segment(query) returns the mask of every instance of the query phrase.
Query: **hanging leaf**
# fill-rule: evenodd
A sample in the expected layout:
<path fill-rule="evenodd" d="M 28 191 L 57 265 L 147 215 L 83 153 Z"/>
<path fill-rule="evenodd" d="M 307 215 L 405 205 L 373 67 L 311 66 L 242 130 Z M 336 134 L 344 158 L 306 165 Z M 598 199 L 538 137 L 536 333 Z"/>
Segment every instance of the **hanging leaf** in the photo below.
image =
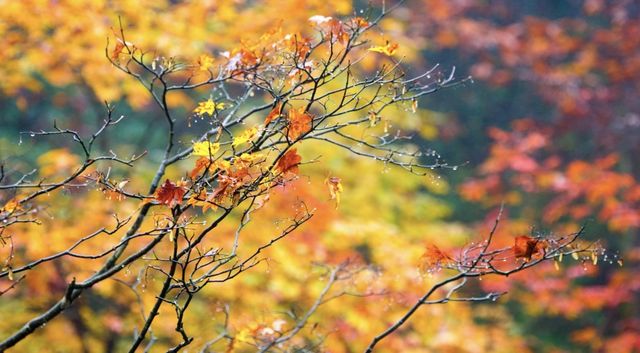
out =
<path fill-rule="evenodd" d="M 338 177 L 328 177 L 325 181 L 325 185 L 327 185 L 329 189 L 331 200 L 335 200 L 336 202 L 336 208 L 337 208 L 340 202 L 340 196 L 343 191 L 343 187 L 341 183 L 341 179 Z"/>

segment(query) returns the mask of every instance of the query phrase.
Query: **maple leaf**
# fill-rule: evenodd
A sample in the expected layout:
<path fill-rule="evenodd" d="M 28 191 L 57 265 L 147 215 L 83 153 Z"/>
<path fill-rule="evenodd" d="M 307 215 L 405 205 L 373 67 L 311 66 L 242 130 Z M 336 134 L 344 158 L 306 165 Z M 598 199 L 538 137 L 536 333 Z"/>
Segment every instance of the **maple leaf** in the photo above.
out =
<path fill-rule="evenodd" d="M 186 189 L 173 183 L 168 179 L 166 179 L 165 183 L 161 186 L 159 190 L 156 192 L 155 199 L 161 203 L 167 205 L 172 208 L 181 203 L 182 199 L 187 191 Z"/>
<path fill-rule="evenodd" d="M 213 156 L 220 148 L 220 143 L 212 143 L 208 141 L 203 141 L 201 142 L 194 142 L 193 147 L 192 155 L 196 156 L 209 157 Z"/>
<path fill-rule="evenodd" d="M 218 103 L 214 102 L 211 97 L 207 101 L 198 103 L 198 105 L 194 110 L 195 114 L 202 115 L 207 114 L 211 116 L 212 116 L 216 111 L 221 110 L 226 108 L 226 104 L 222 102 Z"/>
<path fill-rule="evenodd" d="M 293 148 L 286 152 L 278 161 L 276 165 L 276 168 L 282 175 L 290 173 L 293 174 L 297 174 L 299 170 L 298 167 L 301 161 L 301 156 L 297 154 L 297 149 Z"/>
<path fill-rule="evenodd" d="M 265 119 L 264 125 L 266 126 L 271 122 L 276 119 L 281 115 L 283 103 L 279 103 L 277 106 L 272 109 Z"/>
<path fill-rule="evenodd" d="M 329 189 L 331 200 L 336 200 L 336 208 L 337 208 L 340 202 L 340 196 L 343 191 L 343 187 L 341 183 L 341 179 L 338 177 L 328 177 L 325 181 L 325 185 L 327 185 Z"/>
<path fill-rule="evenodd" d="M 388 56 L 393 56 L 396 52 L 398 48 L 398 44 L 396 43 L 390 43 L 388 40 L 385 46 L 378 46 L 372 47 L 368 49 L 370 51 L 382 53 Z"/>
<path fill-rule="evenodd" d="M 435 245 L 430 243 L 425 246 L 425 251 L 420 259 L 420 268 L 421 272 L 426 273 L 431 273 L 440 269 L 442 265 L 453 259 Z"/>
<path fill-rule="evenodd" d="M 203 141 L 201 142 L 197 142 L 193 144 L 193 148 L 192 155 L 197 156 L 210 157 L 214 155 L 220 148 L 220 143 L 212 143 L 208 141 Z"/>
<path fill-rule="evenodd" d="M 288 115 L 288 120 L 289 124 L 287 130 L 287 136 L 291 141 L 295 140 L 312 129 L 312 123 L 313 117 L 305 111 L 305 107 L 301 107 L 297 109 L 293 109 L 289 110 Z"/>
<path fill-rule="evenodd" d="M 547 245 L 545 241 L 527 236 L 519 236 L 515 238 L 515 243 L 513 247 L 515 258 L 523 258 L 527 261 L 531 260 L 532 257 L 538 255 L 543 255 Z"/>
<path fill-rule="evenodd" d="M 235 147 L 248 142 L 252 140 L 257 134 L 258 133 L 258 129 L 257 127 L 253 127 L 244 131 L 240 136 L 236 137 L 234 137 L 232 142 L 232 146 Z"/>
<path fill-rule="evenodd" d="M 211 57 L 207 55 L 201 55 L 198 60 L 198 64 L 201 71 L 207 71 L 214 66 L 214 59 Z"/>
<path fill-rule="evenodd" d="M 206 157 L 201 157 L 196 161 L 195 166 L 190 173 L 190 177 L 191 179 L 195 179 L 197 175 L 201 174 L 203 171 L 212 165 L 212 163 L 210 159 Z"/>

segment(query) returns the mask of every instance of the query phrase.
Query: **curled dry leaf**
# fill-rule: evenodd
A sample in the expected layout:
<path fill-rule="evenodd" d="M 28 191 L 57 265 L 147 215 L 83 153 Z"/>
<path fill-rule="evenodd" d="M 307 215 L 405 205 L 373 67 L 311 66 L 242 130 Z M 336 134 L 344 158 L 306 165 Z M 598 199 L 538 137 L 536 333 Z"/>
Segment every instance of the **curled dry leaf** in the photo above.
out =
<path fill-rule="evenodd" d="M 327 185 L 329 189 L 331 200 L 335 200 L 336 202 L 336 208 L 337 208 L 340 202 L 340 196 L 343 191 L 343 187 L 341 183 L 341 178 L 337 177 L 328 177 L 325 181 L 325 185 Z"/>

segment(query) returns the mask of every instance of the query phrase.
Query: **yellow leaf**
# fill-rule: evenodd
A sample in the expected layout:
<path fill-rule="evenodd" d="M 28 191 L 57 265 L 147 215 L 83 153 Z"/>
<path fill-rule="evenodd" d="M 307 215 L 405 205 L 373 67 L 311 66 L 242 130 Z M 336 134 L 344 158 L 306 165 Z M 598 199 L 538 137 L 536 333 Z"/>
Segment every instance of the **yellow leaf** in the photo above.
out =
<path fill-rule="evenodd" d="M 207 71 L 214 66 L 214 59 L 207 55 L 201 55 L 199 58 L 198 62 L 200 70 L 205 71 Z"/>
<path fill-rule="evenodd" d="M 341 183 L 341 179 L 338 177 L 327 177 L 329 178 L 325 179 L 325 184 L 328 186 L 330 194 L 332 200 L 336 200 L 336 208 L 337 208 L 340 202 L 340 196 L 343 191 L 343 187 Z"/>
<path fill-rule="evenodd" d="M 193 150 L 192 155 L 197 156 L 209 157 L 214 155 L 220 148 L 220 143 L 212 143 L 208 141 L 203 141 L 201 142 L 197 142 L 193 144 Z"/>
<path fill-rule="evenodd" d="M 378 118 L 375 112 L 371 111 L 368 113 L 369 117 L 370 127 L 374 127 L 377 124 Z"/>
<path fill-rule="evenodd" d="M 4 212 L 11 213 L 17 210 L 22 210 L 22 207 L 20 206 L 20 202 L 15 198 L 10 200 L 1 208 L 0 207 L 0 212 Z"/>
<path fill-rule="evenodd" d="M 248 142 L 254 138 L 257 134 L 259 130 L 255 127 L 249 129 L 244 131 L 240 136 L 236 137 L 234 137 L 232 142 L 232 146 L 235 147 Z"/>
<path fill-rule="evenodd" d="M 395 54 L 398 48 L 398 44 L 396 43 L 390 43 L 388 40 L 385 46 L 378 46 L 372 47 L 368 49 L 370 51 L 382 53 L 388 56 L 391 56 Z"/>
<path fill-rule="evenodd" d="M 210 97 L 207 101 L 198 103 L 198 105 L 194 110 L 195 114 L 202 115 L 207 114 L 211 116 L 218 110 L 222 110 L 226 108 L 226 104 L 224 103 L 215 103 Z"/>

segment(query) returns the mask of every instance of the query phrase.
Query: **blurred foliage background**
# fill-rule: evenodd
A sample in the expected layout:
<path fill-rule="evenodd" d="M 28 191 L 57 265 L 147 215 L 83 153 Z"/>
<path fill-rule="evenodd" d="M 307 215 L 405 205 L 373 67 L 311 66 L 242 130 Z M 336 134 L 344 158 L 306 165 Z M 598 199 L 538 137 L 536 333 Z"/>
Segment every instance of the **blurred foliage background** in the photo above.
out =
<path fill-rule="evenodd" d="M 231 305 L 231 330 L 239 337 L 282 318 L 282 312 L 306 307 L 324 285 L 315 263 L 337 263 L 351 257 L 375 267 L 345 289 L 385 290 L 388 294 L 364 298 L 343 296 L 320 308 L 305 339 L 322 338 L 327 352 L 360 352 L 369 341 L 421 294 L 431 279 L 417 271 L 426 241 L 453 249 L 487 234 L 502 202 L 507 212 L 498 233 L 503 244 L 511 244 L 515 235 L 571 232 L 586 224 L 589 239 L 600 239 L 611 255 L 596 266 L 566 259 L 558 271 L 550 264 L 514 278 L 482 280 L 475 290 L 509 290 L 510 294 L 494 304 L 426 306 L 407 328 L 380 346 L 380 352 L 640 352 L 639 265 L 640 179 L 640 5 L 628 0 L 507 1 L 409 0 L 383 21 L 372 43 L 398 42 L 398 54 L 409 72 L 420 73 L 438 63 L 446 72 L 455 66 L 457 77 L 473 76 L 473 83 L 432 94 L 419 102 L 417 111 L 388 111 L 385 116 L 393 127 L 415 136 L 410 143 L 435 150 L 448 162 L 460 167 L 421 178 L 320 145 L 306 144 L 301 153 L 309 159 L 321 155 L 320 162 L 304 166 L 295 192 L 276 196 L 248 228 L 247 244 L 258 244 L 291 207 L 292 200 L 302 197 L 319 210 L 316 217 L 282 246 L 269 251 L 269 263 L 227 285 L 213 288 L 197 302 L 198 314 L 185 319 L 197 329 L 195 347 L 201 347 L 219 332 L 223 305 Z M 307 1 L 174 1 L 0 0 L 0 159 L 9 177 L 39 167 L 42 176 L 53 175 L 71 167 L 78 152 L 64 138 L 35 138 L 19 132 L 49 129 L 53 123 L 89 134 L 100 124 L 107 101 L 127 120 L 99 141 L 101 150 L 126 154 L 150 152 L 134 170 L 113 170 L 120 178 L 131 178 L 130 187 L 143 189 L 152 176 L 152 165 L 160 160 L 163 129 L 156 129 L 158 113 L 143 88 L 108 63 L 107 37 L 113 39 L 120 17 L 128 39 L 138 46 L 194 63 L 202 53 L 215 56 L 274 29 L 295 33 L 308 26 L 309 16 L 365 16 L 368 6 L 365 2 L 337 0 Z M 139 321 L 139 306 L 152 301 L 154 296 L 136 298 L 116 281 L 102 284 L 64 316 L 16 347 L 19 352 L 121 351 Z M 107 222 L 114 209 L 135 209 L 125 201 L 108 200 L 98 191 L 80 197 L 70 191 L 52 195 L 43 225 L 18 229 L 15 244 L 24 260 L 46 255 Z M 0 297 L 0 332 L 4 337 L 60 296 L 61 284 L 77 269 L 89 273 L 96 269 L 87 262 L 60 264 L 53 262 L 30 276 L 14 290 Z M 176 93 L 169 103 L 186 122 L 197 102 L 207 98 L 208 91 L 192 96 Z M 329 174 L 340 176 L 345 189 L 341 206 L 336 210 L 321 180 Z M 203 121 L 180 125 L 184 147 L 207 126 Z M 161 322 L 155 349 L 167 349 L 173 327 Z M 141 279 L 134 265 L 120 280 L 149 287 L 159 284 Z M 220 247 L 234 230 L 232 223 L 220 230 Z M 178 179 L 189 167 L 171 172 Z M 363 73 L 377 64 L 364 61 Z M 13 195 L 0 194 L 0 205 Z M 235 350 L 249 349 L 237 344 Z"/>

